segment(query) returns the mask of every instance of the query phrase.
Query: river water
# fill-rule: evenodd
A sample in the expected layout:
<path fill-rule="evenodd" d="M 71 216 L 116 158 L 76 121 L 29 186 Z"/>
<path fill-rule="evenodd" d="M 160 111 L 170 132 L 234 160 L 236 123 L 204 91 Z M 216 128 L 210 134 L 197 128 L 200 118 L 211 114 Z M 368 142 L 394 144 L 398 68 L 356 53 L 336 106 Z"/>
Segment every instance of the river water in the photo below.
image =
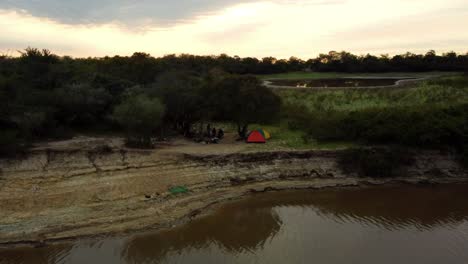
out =
<path fill-rule="evenodd" d="M 165 231 L 96 240 L 81 240 L 70 243 L 39 248 L 21 248 L 0 250 L 0 263 L 211 263 L 381 263 L 435 263 L 468 263 L 468 184 L 456 185 L 414 186 L 410 185 L 309 191 L 293 191 L 258 194 L 223 206 L 208 216 L 196 220 L 188 224 Z"/>

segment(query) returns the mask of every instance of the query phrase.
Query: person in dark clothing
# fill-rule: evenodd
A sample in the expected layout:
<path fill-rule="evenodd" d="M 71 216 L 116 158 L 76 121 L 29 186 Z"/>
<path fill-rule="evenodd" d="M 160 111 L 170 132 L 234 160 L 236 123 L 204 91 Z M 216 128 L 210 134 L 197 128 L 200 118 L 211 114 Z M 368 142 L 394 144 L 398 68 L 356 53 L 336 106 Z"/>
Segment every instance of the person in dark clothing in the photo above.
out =
<path fill-rule="evenodd" d="M 216 132 L 216 128 L 213 128 L 211 132 L 211 135 L 209 135 L 213 138 L 217 136 Z"/>
<path fill-rule="evenodd" d="M 211 132 L 212 132 L 211 127 L 211 126 L 209 123 L 206 128 L 206 136 L 210 138 L 212 137 Z"/>
<path fill-rule="evenodd" d="M 221 127 L 218 131 L 217 137 L 221 140 L 221 138 L 222 140 L 224 136 L 224 132 L 222 128 Z"/>

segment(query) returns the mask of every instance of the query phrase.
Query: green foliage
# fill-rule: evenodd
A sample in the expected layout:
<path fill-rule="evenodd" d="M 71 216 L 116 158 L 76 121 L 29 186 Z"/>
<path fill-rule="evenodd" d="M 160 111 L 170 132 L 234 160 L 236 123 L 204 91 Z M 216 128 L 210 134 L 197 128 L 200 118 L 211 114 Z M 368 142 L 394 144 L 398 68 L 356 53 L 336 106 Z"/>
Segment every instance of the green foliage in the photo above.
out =
<path fill-rule="evenodd" d="M 311 111 L 350 111 L 373 108 L 404 106 L 413 107 L 424 104 L 435 104 L 440 105 L 445 104 L 462 103 L 468 101 L 468 78 L 461 76 L 456 76 L 421 82 L 412 87 L 399 89 L 350 89 L 336 90 L 290 89 L 276 92 L 282 97 L 285 104 L 306 106 Z"/>
<path fill-rule="evenodd" d="M 57 120 L 64 125 L 77 127 L 95 124 L 97 121 L 101 121 L 110 107 L 111 101 L 112 99 L 110 94 L 103 88 L 95 88 L 87 84 L 72 84 L 56 90 L 54 92 L 53 104 L 56 108 L 58 110 L 56 116 Z"/>
<path fill-rule="evenodd" d="M 362 177 L 394 177 L 404 175 L 403 167 L 412 165 L 414 162 L 411 152 L 406 149 L 395 147 L 388 148 L 354 148 L 341 151 L 338 160 L 338 164 L 344 173 L 354 173 Z"/>
<path fill-rule="evenodd" d="M 461 104 L 459 105 L 434 107 L 428 106 L 418 108 L 404 107 L 377 109 L 379 108 L 372 108 L 364 110 L 345 113 L 341 112 L 330 112 L 325 115 L 321 115 L 317 113 L 312 114 L 307 130 L 315 138 L 321 140 L 333 140 L 340 139 L 361 141 L 376 144 L 384 144 L 393 143 L 423 147 L 435 147 L 443 145 L 452 146 L 458 146 L 463 143 L 468 132 L 468 104 Z"/>
<path fill-rule="evenodd" d="M 252 76 L 229 76 L 214 84 L 211 89 L 209 95 L 215 110 L 218 114 L 217 118 L 231 121 L 238 125 L 239 136 L 246 137 L 245 133 L 249 124 L 256 123 L 267 123 L 275 120 L 279 117 L 281 104 L 281 98 L 260 83 L 258 79 Z"/>
<path fill-rule="evenodd" d="M 209 103 L 203 94 L 202 88 L 204 84 L 201 79 L 189 73 L 181 72 L 170 72 L 159 75 L 155 82 L 149 89 L 151 93 L 163 99 L 166 106 L 166 111 L 165 120 L 169 123 L 173 124 L 176 129 L 180 131 L 185 135 L 189 135 L 191 132 L 190 130 L 193 124 L 201 120 L 206 120 L 210 118 Z"/>
<path fill-rule="evenodd" d="M 306 132 L 304 140 L 335 141 L 348 141 L 374 145 L 387 144 L 393 144 L 423 148 L 444 148 L 448 147 L 457 151 L 460 155 L 460 160 L 466 163 L 468 127 L 468 78 L 459 76 L 426 82 L 413 89 L 399 90 L 367 91 L 329 91 L 322 93 L 309 93 L 310 97 L 295 95 L 295 101 L 290 100 L 295 91 L 288 91 L 286 99 L 287 103 L 283 115 L 288 120 L 290 129 L 300 129 Z M 312 96 L 314 105 L 308 101 Z M 359 102 L 368 102 L 363 105 Z"/>
<path fill-rule="evenodd" d="M 156 98 L 150 98 L 144 95 L 136 95 L 138 96 L 133 96 L 126 99 L 114 109 L 113 118 L 123 127 L 127 130 L 127 143 L 129 146 L 142 147 L 152 147 L 151 138 L 152 135 L 156 129 L 160 128 L 165 109 L 164 106 L 160 100 Z"/>
<path fill-rule="evenodd" d="M 407 71 L 438 70 L 445 71 L 466 70 L 467 56 L 450 53 L 439 56 L 432 52 L 425 55 L 406 54 L 393 57 L 356 56 L 346 52 L 331 52 L 306 61 L 292 57 L 287 60 L 230 57 L 224 54 L 219 56 L 169 55 L 159 58 L 138 52 L 126 57 L 83 58 L 59 57 L 46 50 L 28 48 L 18 57 L 0 56 L 0 131 L 14 131 L 16 140 L 9 134 L 2 136 L 18 146 L 26 146 L 25 142 L 48 138 L 53 138 L 77 131 L 94 131 L 99 128 L 109 131 L 116 129 L 115 119 L 128 131 L 130 141 L 143 145 L 149 145 L 150 134 L 160 127 L 170 127 L 187 136 L 193 134 L 190 130 L 193 124 L 213 121 L 230 122 L 237 124 L 239 135 L 244 136 L 249 124 L 258 123 L 267 124 L 278 120 L 279 114 L 294 129 L 302 130 L 290 132 L 297 138 L 302 138 L 307 142 L 314 142 L 318 139 L 354 140 L 374 142 L 417 142 L 421 144 L 454 144 L 454 138 L 460 142 L 460 135 L 467 131 L 459 125 L 464 116 L 458 111 L 448 113 L 449 106 L 457 107 L 468 101 L 468 88 L 466 77 L 453 77 L 426 82 L 414 89 L 322 91 L 279 91 L 275 94 L 254 77 L 234 74 L 275 74 L 295 71 L 294 76 L 313 78 L 342 75 L 336 72 L 377 71 Z M 421 139 L 412 140 L 422 133 L 413 127 L 404 135 L 394 138 L 395 131 L 405 128 L 414 118 L 419 129 L 427 130 Z M 285 144 L 292 146 L 303 145 L 295 141 Z M 388 119 L 396 124 L 379 124 Z M 305 69 L 316 72 L 310 73 L 299 72 Z M 285 102 L 285 108 L 280 109 L 281 101 Z M 403 114 L 400 109 L 404 109 L 410 114 Z M 412 73 L 412 77 L 425 74 Z M 162 104 L 168 109 L 162 112 Z M 431 107 L 440 112 L 431 112 Z"/>
<path fill-rule="evenodd" d="M 20 138 L 18 131 L 12 130 L 0 130 L 0 158 L 5 158 L 14 157 L 23 153 L 23 152 L 27 146 L 26 141 Z"/>

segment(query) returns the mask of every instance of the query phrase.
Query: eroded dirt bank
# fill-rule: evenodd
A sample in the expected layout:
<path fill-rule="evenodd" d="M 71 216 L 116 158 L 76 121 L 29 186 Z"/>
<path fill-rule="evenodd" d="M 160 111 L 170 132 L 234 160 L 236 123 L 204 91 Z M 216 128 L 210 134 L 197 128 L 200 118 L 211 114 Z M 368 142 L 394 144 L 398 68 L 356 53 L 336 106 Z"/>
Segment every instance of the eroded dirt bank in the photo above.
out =
<path fill-rule="evenodd" d="M 467 171 L 459 166 L 453 157 L 434 152 L 418 153 L 414 163 L 400 179 L 379 179 L 359 178 L 354 175 L 344 175 L 336 163 L 337 151 L 322 151 L 243 153 L 208 155 L 196 155 L 182 152 L 166 151 L 138 151 L 115 148 L 107 150 L 60 150 L 38 149 L 22 160 L 0 160 L 0 244 L 37 242 L 163 227 L 167 227 L 202 213 L 211 205 L 258 191 L 330 187 L 337 186 L 354 186 L 366 184 L 383 184 L 393 181 L 435 183 L 468 181 Z M 171 195 L 168 189 L 175 186 L 185 186 L 191 191 L 187 194 Z"/>

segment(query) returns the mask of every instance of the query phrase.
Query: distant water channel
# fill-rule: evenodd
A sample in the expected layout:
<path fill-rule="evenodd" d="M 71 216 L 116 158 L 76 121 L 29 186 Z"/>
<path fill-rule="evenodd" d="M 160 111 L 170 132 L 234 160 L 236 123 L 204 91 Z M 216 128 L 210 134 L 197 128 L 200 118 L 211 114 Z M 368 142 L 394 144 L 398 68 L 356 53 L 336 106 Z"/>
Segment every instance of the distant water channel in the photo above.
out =
<path fill-rule="evenodd" d="M 407 80 L 415 80 L 411 78 L 335 78 L 333 79 L 321 79 L 299 80 L 269 80 L 269 84 L 273 86 L 289 87 L 314 88 L 326 88 L 343 87 L 347 88 L 360 87 L 372 87 L 389 86 L 396 85 L 398 81 Z"/>
<path fill-rule="evenodd" d="M 227 204 L 206 217 L 198 219 L 188 224 L 165 231 L 99 240 L 80 240 L 76 242 L 39 248 L 23 248 L 0 250 L 0 263 L 211 263 L 370 263 L 390 263 L 433 264 L 468 263 L 468 184 L 456 185 L 414 186 L 396 186 L 322 190 L 316 191 L 294 191 L 259 194 Z"/>

